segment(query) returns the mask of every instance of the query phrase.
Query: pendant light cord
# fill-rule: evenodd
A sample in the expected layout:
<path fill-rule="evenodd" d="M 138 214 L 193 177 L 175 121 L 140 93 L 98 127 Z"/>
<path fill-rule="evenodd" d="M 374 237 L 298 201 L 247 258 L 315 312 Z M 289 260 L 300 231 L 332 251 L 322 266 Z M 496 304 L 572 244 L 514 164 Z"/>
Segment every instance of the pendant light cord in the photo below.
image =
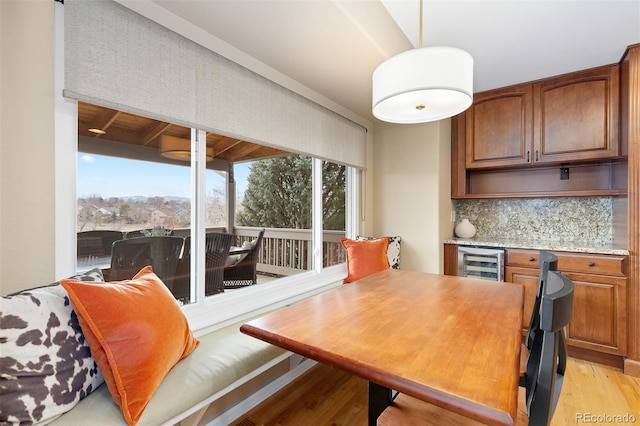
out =
<path fill-rule="evenodd" d="M 419 13 L 419 32 L 418 39 L 419 37 L 418 44 L 418 48 L 422 48 L 423 30 L 423 4 L 424 0 L 420 0 Z"/>

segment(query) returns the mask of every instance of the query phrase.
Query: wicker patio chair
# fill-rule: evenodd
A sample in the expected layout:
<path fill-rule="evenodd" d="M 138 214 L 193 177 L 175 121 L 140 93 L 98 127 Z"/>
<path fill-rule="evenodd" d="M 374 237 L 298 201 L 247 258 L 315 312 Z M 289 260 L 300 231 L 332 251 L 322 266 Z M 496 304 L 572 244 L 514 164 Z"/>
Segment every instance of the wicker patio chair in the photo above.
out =
<path fill-rule="evenodd" d="M 113 242 L 124 238 L 123 232 L 110 230 L 93 230 L 91 231 L 82 231 L 77 233 L 77 253 L 78 257 L 95 256 L 109 256 L 111 253 L 111 249 Z"/>
<path fill-rule="evenodd" d="M 228 257 L 233 235 L 224 233 L 207 233 L 205 245 L 205 295 L 208 296 L 219 293 L 224 292 L 223 275 L 223 271 L 225 262 Z M 189 300 L 190 292 L 190 267 L 191 239 L 188 235 L 185 239 L 183 255 L 179 263 L 176 279 L 174 282 L 174 296 L 179 300 Z"/>
<path fill-rule="evenodd" d="M 250 252 L 241 260 L 235 265 L 229 266 L 224 269 L 224 288 L 229 289 L 237 288 L 252 285 L 257 283 L 257 273 L 256 269 L 265 229 L 263 228 L 259 233 L 257 238 L 252 242 Z"/>
<path fill-rule="evenodd" d="M 117 241 L 113 243 L 111 254 L 111 263 L 110 280 L 123 280 L 130 279 L 145 266 L 151 265 L 154 272 L 165 284 L 172 291 L 178 262 L 183 248 L 184 238 L 172 236 L 152 236 L 126 239 Z"/>

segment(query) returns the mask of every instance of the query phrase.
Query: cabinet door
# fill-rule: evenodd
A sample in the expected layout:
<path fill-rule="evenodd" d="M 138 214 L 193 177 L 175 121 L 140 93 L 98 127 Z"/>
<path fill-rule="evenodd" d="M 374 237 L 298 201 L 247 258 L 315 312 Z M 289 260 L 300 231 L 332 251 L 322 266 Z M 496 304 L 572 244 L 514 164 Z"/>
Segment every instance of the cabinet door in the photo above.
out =
<path fill-rule="evenodd" d="M 626 278 L 597 275 L 569 273 L 564 273 L 574 284 L 574 302 L 572 318 L 567 328 L 567 343 L 573 346 L 619 355 L 626 355 Z"/>
<path fill-rule="evenodd" d="M 531 84 L 512 87 L 485 92 L 474 95 L 474 104 L 466 112 L 466 130 L 465 134 L 466 152 L 466 169 L 515 166 L 528 163 L 527 155 L 530 151 L 532 136 L 532 121 L 533 89 Z"/>
<path fill-rule="evenodd" d="M 522 327 L 525 334 L 530 322 L 538 286 L 539 269 L 512 267 L 505 267 L 505 281 L 510 283 L 519 284 L 524 287 L 524 299 L 523 322 Z"/>
<path fill-rule="evenodd" d="M 532 155 L 532 163 L 569 162 L 614 158 L 618 156 L 619 143 L 618 124 L 619 94 L 619 67 L 615 65 L 570 74 L 542 81 L 534 85 L 534 109 L 535 113 L 534 142 L 534 151 Z"/>

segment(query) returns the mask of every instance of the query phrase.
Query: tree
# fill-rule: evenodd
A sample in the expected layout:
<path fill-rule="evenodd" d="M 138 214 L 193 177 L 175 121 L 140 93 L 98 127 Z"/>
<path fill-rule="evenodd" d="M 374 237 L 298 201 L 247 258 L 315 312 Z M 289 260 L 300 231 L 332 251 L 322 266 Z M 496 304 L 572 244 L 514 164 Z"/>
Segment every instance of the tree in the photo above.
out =
<path fill-rule="evenodd" d="M 243 226 L 304 229 L 310 229 L 312 225 L 312 202 L 311 179 L 312 167 L 311 158 L 298 155 L 256 161 L 251 165 L 248 184 L 242 203 L 242 210 L 237 213 L 237 224 Z M 345 167 L 325 162 L 323 166 L 323 213 L 325 229 L 344 230 L 345 211 Z"/>
<path fill-rule="evenodd" d="M 345 230 L 345 195 L 346 173 L 346 167 L 337 164 L 324 161 L 323 164 L 323 230 Z"/>
<path fill-rule="evenodd" d="M 130 209 L 130 205 L 126 203 L 122 204 L 121 204 L 119 208 L 119 215 L 121 219 L 121 220 L 126 221 L 128 217 Z"/>

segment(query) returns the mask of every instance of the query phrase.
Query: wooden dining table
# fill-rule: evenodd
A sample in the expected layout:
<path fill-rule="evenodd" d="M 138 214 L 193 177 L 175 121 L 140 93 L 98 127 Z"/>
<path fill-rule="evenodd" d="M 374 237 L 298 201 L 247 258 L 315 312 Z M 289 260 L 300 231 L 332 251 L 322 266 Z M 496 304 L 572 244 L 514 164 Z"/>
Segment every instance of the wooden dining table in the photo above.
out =
<path fill-rule="evenodd" d="M 369 425 L 375 425 L 377 417 L 392 401 L 392 390 L 404 393 L 487 424 L 512 425 L 516 419 L 523 306 L 523 289 L 521 285 L 444 275 L 389 269 L 309 298 L 241 325 L 242 332 L 304 356 L 362 377 L 369 381 Z"/>

